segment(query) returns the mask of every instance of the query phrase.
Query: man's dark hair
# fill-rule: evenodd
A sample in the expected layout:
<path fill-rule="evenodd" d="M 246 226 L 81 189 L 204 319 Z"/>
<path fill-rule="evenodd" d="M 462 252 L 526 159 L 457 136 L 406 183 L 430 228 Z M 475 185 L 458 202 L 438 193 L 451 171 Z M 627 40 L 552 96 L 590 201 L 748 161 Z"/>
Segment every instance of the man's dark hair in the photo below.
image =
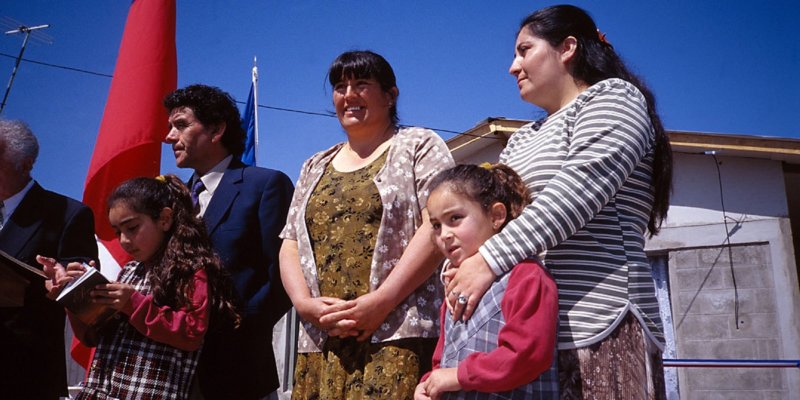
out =
<path fill-rule="evenodd" d="M 170 113 L 177 108 L 186 107 L 191 108 L 197 120 L 207 127 L 218 125 L 223 122 L 227 125 L 222 138 L 222 145 L 235 157 L 239 157 L 244 150 L 246 133 L 242 128 L 239 111 L 233 98 L 227 93 L 216 87 L 199 84 L 195 84 L 176 90 L 165 97 L 163 104 Z"/>

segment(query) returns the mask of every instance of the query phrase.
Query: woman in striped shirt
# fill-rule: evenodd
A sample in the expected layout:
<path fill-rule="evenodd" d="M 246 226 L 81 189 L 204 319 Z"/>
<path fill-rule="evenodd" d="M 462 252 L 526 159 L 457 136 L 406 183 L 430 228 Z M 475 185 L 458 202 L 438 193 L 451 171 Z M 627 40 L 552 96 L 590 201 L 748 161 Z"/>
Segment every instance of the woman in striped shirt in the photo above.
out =
<path fill-rule="evenodd" d="M 532 13 L 520 26 L 510 73 L 516 77 L 522 99 L 546 110 L 547 117 L 522 127 L 511 137 L 499 160 L 515 169 L 527 184 L 535 200 L 513 221 L 481 246 L 479 253 L 464 261 L 446 290 L 469 296 L 466 306 L 453 301 L 456 296 L 447 296 L 457 318 L 469 318 L 491 282 L 528 256 L 540 255 L 559 286 L 559 364 L 562 398 L 662 398 L 664 394 L 660 353 L 663 337 L 649 264 L 644 249 L 645 231 L 654 236 L 666 215 L 669 201 L 672 163 L 668 138 L 656 112 L 653 95 L 643 83 L 628 70 L 586 11 L 573 6 L 552 6 Z"/>

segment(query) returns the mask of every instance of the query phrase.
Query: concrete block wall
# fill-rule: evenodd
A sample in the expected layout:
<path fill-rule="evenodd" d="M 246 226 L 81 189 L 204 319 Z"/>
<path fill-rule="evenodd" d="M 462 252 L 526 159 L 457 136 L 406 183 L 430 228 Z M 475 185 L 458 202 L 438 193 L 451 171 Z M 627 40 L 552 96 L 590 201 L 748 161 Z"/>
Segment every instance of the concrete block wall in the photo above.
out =
<path fill-rule="evenodd" d="M 725 246 L 699 249 L 672 250 L 669 264 L 672 308 L 678 358 L 731 359 L 775 359 L 782 353 L 780 348 L 779 317 L 769 245 L 764 242 L 732 246 L 730 256 Z M 680 368 L 678 372 L 681 399 L 790 399 L 785 373 L 792 372 L 782 369 L 742 369 L 736 368 L 712 369 Z M 738 328 L 736 323 L 734 282 L 730 261 L 732 260 L 739 305 Z"/>

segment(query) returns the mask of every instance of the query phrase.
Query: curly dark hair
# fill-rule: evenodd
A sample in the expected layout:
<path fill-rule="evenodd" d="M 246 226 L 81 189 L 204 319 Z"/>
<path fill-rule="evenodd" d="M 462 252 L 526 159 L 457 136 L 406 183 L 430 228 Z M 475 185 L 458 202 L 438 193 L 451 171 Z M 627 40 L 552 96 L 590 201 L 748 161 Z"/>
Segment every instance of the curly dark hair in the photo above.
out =
<path fill-rule="evenodd" d="M 638 88 L 646 100 L 648 114 L 655 133 L 655 152 L 652 187 L 654 192 L 654 204 L 649 216 L 648 229 L 651 237 L 658 233 L 669 208 L 672 178 L 672 152 L 668 137 L 656 108 L 655 97 L 642 79 L 630 71 L 615 50 L 600 32 L 590 15 L 583 9 L 570 5 L 557 5 L 540 9 L 531 14 L 522 21 L 518 32 L 527 29 L 531 34 L 544 40 L 554 47 L 560 45 L 567 37 L 571 36 L 578 40 L 577 50 L 572 63 L 572 74 L 574 78 L 590 85 L 609 78 L 619 78 L 629 82 Z"/>
<path fill-rule="evenodd" d="M 222 140 L 223 145 L 233 156 L 238 158 L 244 152 L 246 133 L 241 126 L 241 117 L 235 101 L 229 94 L 216 87 L 199 84 L 195 84 L 174 91 L 165 97 L 163 104 L 170 113 L 177 108 L 186 107 L 192 109 L 194 115 L 204 126 L 211 127 L 225 122 L 226 128 Z"/>
<path fill-rule="evenodd" d="M 177 308 L 191 308 L 195 273 L 199 270 L 205 270 L 208 282 L 208 296 L 211 314 L 211 326 L 220 327 L 229 324 L 238 326 L 240 319 L 234 304 L 235 296 L 232 281 L 228 272 L 222 266 L 221 261 L 214 251 L 204 223 L 197 215 L 188 189 L 176 175 L 166 175 L 156 178 L 135 178 L 124 182 L 111 193 L 106 203 L 109 210 L 116 205 L 123 204 L 138 213 L 144 214 L 155 220 L 159 218 L 163 209 L 168 208 L 172 210 L 173 223 L 166 235 L 165 243 L 156 257 L 160 259 L 150 271 L 149 277 L 154 299 L 157 304 Z"/>
<path fill-rule="evenodd" d="M 508 222 L 520 215 L 524 209 L 532 200 L 528 189 L 520 176 L 511 168 L 503 164 L 497 164 L 491 165 L 487 163 L 479 166 L 471 164 L 460 164 L 439 173 L 432 179 L 429 185 L 429 192 L 433 193 L 436 189 L 443 185 L 453 193 L 462 195 L 477 202 L 483 210 L 488 212 L 493 204 L 499 202 L 503 204 L 507 211 L 507 217 L 501 227 L 505 226 Z"/>

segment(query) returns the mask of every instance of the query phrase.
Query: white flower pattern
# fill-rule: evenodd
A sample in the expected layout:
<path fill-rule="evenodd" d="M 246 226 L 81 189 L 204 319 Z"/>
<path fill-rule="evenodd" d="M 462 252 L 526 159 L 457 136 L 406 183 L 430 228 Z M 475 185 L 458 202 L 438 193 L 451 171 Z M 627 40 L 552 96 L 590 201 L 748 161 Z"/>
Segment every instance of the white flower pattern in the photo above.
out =
<path fill-rule="evenodd" d="M 389 151 L 386 163 L 375 179 L 382 201 L 384 210 L 370 277 L 370 290 L 375 290 L 387 277 L 399 260 L 405 247 L 421 222 L 421 209 L 428 196 L 427 184 L 438 172 L 455 165 L 444 141 L 432 131 L 420 128 L 408 127 L 399 130 Z M 439 331 L 439 312 L 441 304 L 441 283 L 436 273 L 393 311 L 371 338 L 372 343 L 409 337 L 436 337 Z M 295 191 L 286 225 L 281 233 L 282 238 L 297 241 L 304 275 L 312 296 L 320 296 L 316 276 L 316 269 L 305 223 L 305 209 L 310 195 L 330 161 L 343 144 L 339 144 L 329 149 L 318 153 L 304 163 Z M 318 352 L 325 340 L 325 333 L 308 323 L 303 322 L 298 343 L 300 352 Z"/>

